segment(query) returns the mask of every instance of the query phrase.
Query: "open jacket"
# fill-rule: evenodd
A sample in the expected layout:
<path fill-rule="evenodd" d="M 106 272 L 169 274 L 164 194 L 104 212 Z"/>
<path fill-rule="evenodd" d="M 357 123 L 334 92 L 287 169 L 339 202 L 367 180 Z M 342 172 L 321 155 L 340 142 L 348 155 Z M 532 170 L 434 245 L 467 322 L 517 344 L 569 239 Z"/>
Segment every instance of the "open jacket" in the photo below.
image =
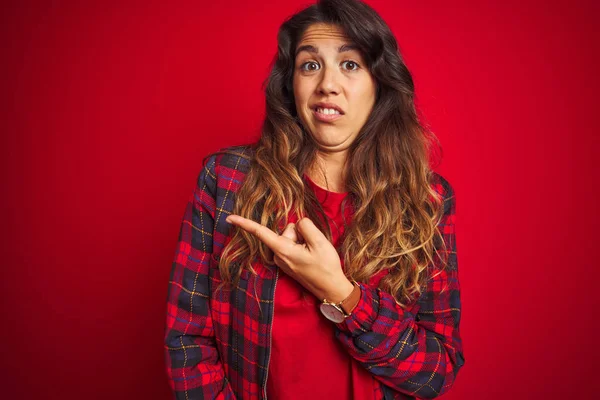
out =
<path fill-rule="evenodd" d="M 270 336 L 274 313 L 274 297 L 279 271 L 276 266 L 267 267 L 255 262 L 257 276 L 243 270 L 238 286 L 232 289 L 216 289 L 221 281 L 218 265 L 220 256 L 228 237 L 230 226 L 224 219 L 232 212 L 236 194 L 250 166 L 249 159 L 227 154 L 213 154 L 208 159 L 198 177 L 196 187 L 187 205 L 181 226 L 177 248 L 170 275 L 165 336 L 165 353 L 169 383 L 177 399 L 266 399 L 266 385 L 270 353 Z M 352 315 L 336 326 L 336 337 L 351 356 L 367 369 L 380 384 L 373 398 L 395 399 L 434 398 L 448 391 L 464 361 L 459 326 L 461 311 L 454 224 L 455 204 L 453 189 L 445 179 L 436 173 L 432 185 L 444 198 L 444 215 L 439 225 L 449 253 L 449 264 L 446 270 L 428 281 L 426 289 L 414 303 L 405 309 L 401 308 L 389 293 L 361 284 L 362 296 Z M 237 146 L 229 149 L 252 156 L 252 149 L 247 146 Z"/>

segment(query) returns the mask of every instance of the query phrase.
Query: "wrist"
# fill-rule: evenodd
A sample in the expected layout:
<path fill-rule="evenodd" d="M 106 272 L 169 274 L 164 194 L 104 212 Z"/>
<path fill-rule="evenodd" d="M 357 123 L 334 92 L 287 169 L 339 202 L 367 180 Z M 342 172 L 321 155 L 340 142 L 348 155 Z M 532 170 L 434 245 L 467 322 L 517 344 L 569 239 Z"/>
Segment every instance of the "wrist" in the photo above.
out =
<path fill-rule="evenodd" d="M 333 288 L 323 293 L 319 298 L 321 299 L 326 299 L 331 302 L 336 303 L 342 302 L 350 296 L 354 289 L 354 284 L 344 276 L 343 281 L 333 286 Z"/>
<path fill-rule="evenodd" d="M 323 315 L 332 322 L 339 323 L 343 322 L 345 318 L 349 318 L 360 301 L 362 293 L 360 285 L 355 281 L 351 282 L 352 290 L 349 295 L 340 301 L 332 301 L 326 298 L 322 302 L 320 306 L 320 310 Z"/>
<path fill-rule="evenodd" d="M 347 316 L 350 316 L 360 301 L 361 296 L 362 292 L 360 285 L 355 281 L 353 281 L 353 290 L 348 297 L 345 298 L 339 305 Z"/>

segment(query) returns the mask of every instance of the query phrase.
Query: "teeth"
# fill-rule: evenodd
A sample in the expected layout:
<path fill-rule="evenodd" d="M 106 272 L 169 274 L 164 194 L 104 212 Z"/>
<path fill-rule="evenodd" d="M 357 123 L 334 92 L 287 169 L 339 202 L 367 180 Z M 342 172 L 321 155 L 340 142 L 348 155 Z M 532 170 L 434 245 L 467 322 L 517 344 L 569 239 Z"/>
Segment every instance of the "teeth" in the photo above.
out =
<path fill-rule="evenodd" d="M 334 114 L 340 114 L 340 112 L 339 111 L 334 109 L 324 108 L 318 107 L 317 110 L 317 112 L 327 115 Z"/>

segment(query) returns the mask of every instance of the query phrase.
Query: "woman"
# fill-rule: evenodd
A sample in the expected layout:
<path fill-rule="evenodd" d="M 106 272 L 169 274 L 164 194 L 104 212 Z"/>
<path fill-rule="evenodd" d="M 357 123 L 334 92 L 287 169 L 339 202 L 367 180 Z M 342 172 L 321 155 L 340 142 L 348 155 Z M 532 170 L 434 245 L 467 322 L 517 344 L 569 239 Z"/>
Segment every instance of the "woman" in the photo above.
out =
<path fill-rule="evenodd" d="M 232 147 L 208 156 L 186 210 L 170 280 L 165 347 L 170 383 L 177 399 L 395 399 L 432 398 L 449 391 L 464 360 L 459 330 L 460 301 L 454 229 L 455 202 L 451 185 L 429 167 L 428 151 L 435 137 L 419 123 L 414 106 L 414 86 L 391 31 L 374 10 L 358 1 L 323 0 L 291 17 L 280 27 L 278 53 L 266 86 L 266 116 L 260 140 L 254 145 Z"/>

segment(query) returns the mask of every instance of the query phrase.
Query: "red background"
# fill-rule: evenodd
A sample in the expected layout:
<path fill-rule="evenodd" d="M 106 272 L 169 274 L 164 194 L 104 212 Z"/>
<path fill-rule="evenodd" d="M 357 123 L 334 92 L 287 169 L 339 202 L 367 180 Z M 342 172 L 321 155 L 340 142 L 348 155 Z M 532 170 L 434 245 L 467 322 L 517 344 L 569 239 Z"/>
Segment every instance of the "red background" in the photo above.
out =
<path fill-rule="evenodd" d="M 3 238 L 2 243 L 2 398 L 47 399 L 168 399 L 169 393 L 163 366 L 163 333 L 167 284 L 184 206 L 195 184 L 203 156 L 216 149 L 256 139 L 264 112 L 264 98 L 260 87 L 276 49 L 276 32 L 282 20 L 307 2 L 147 2 L 54 2 L 3 1 L 0 27 L 2 70 L 1 137 Z M 594 187 L 598 182 L 598 70 L 598 1 L 428 1 L 368 0 L 392 27 L 415 79 L 419 105 L 444 146 L 445 156 L 439 170 L 455 186 L 457 197 L 457 237 L 463 308 L 461 325 L 466 363 L 447 399 L 591 399 L 596 389 L 594 362 L 600 357 L 596 338 L 598 263 L 594 260 L 598 213 Z"/>

